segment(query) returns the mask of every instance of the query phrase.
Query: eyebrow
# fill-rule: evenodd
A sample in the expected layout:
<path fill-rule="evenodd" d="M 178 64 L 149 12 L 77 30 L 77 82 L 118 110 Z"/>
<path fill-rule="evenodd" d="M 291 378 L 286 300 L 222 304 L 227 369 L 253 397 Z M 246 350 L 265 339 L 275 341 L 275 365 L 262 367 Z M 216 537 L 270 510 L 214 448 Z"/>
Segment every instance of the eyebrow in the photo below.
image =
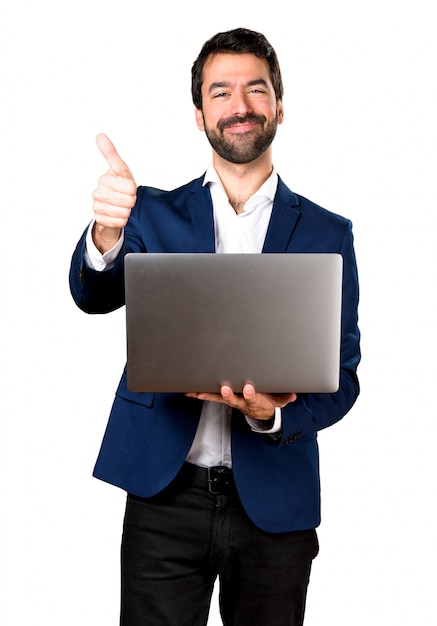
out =
<path fill-rule="evenodd" d="M 215 89 L 231 87 L 232 83 L 229 81 L 216 81 L 211 84 L 207 92 L 210 93 Z M 253 79 L 249 81 L 246 85 L 248 87 L 259 85 L 264 85 L 267 89 L 269 86 L 266 80 L 261 78 L 256 78 L 258 79 Z"/>

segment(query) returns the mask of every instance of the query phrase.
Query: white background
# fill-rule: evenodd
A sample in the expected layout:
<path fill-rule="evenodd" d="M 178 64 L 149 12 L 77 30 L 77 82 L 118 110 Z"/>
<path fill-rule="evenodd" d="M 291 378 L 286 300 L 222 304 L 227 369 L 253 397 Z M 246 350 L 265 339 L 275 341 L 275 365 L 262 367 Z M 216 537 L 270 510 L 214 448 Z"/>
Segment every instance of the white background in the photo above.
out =
<path fill-rule="evenodd" d="M 436 66 L 435 23 L 430 2 L 396 0 L 305 0 L 277 3 L 222 0 L 216 3 L 191 0 L 172 2 L 93 0 L 65 3 L 52 0 L 2 0 L 0 12 L 1 79 L 0 250 L 1 293 L 0 572 L 0 623 L 5 626 L 109 626 L 118 624 L 119 588 L 119 546 L 125 494 L 90 477 L 125 356 L 123 310 L 108 316 L 88 316 L 78 310 L 70 297 L 67 279 L 72 250 L 91 217 L 91 194 L 106 166 L 93 141 L 98 131 L 108 133 L 140 183 L 170 189 L 200 175 L 209 163 L 210 150 L 204 135 L 196 129 L 190 94 L 190 67 L 205 40 L 217 32 L 243 25 L 263 32 L 275 47 L 283 69 L 285 119 L 274 145 L 274 164 L 291 189 L 353 220 L 361 286 L 360 322 L 362 333 L 361 398 L 339 425 L 320 433 L 323 519 L 319 532 L 321 551 L 315 562 L 308 597 L 306 626 L 435 625 L 436 491 L 435 322 L 436 252 Z M 215 599 L 209 624 L 220 624 Z"/>

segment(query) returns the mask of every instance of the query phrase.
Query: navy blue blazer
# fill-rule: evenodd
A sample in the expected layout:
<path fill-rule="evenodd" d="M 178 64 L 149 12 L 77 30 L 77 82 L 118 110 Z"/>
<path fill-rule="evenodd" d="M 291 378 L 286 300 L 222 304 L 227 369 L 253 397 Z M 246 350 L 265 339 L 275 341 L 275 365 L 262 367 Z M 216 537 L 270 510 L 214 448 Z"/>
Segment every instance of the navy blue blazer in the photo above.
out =
<path fill-rule="evenodd" d="M 358 321 L 358 281 L 351 222 L 318 206 L 288 189 L 280 178 L 262 253 L 323 252 L 341 253 L 344 262 L 340 388 L 334 394 L 303 394 L 282 410 L 282 435 L 276 439 L 251 431 L 243 416 L 232 418 L 232 461 L 235 480 L 243 506 L 253 522 L 265 531 L 276 533 L 317 527 L 320 522 L 320 491 L 317 431 L 336 423 L 350 410 L 360 392 L 356 372 L 360 357 Z M 179 394 L 130 392 L 127 388 L 125 370 L 119 384 L 93 475 L 140 497 L 150 497 L 165 488 L 179 471 L 191 447 L 201 412 L 201 401 Z M 106 313 L 124 305 L 123 259 L 127 252 L 215 252 L 212 200 L 208 187 L 202 187 L 203 176 L 171 192 L 148 187 L 138 187 L 136 203 L 126 227 L 123 249 L 111 270 L 100 272 L 89 269 L 84 258 L 85 232 L 81 238 L 73 255 L 70 274 L 70 286 L 75 303 L 87 313 Z"/>

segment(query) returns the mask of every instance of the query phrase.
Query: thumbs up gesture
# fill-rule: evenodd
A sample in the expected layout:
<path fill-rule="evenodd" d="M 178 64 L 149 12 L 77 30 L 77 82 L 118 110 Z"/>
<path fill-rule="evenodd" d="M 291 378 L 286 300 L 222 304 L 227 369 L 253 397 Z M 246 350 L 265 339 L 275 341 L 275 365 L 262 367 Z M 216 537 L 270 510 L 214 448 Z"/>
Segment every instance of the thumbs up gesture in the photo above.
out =
<path fill-rule="evenodd" d="M 136 192 L 137 188 L 134 178 L 127 165 L 121 158 L 111 140 L 105 134 L 99 134 L 96 139 L 97 145 L 109 165 L 109 169 L 99 180 L 99 184 L 93 195 L 93 208 L 95 215 L 95 222 L 93 230 L 93 239 L 96 246 L 102 254 L 112 248 L 117 242 L 121 234 L 121 230 L 126 224 L 136 200 Z"/>

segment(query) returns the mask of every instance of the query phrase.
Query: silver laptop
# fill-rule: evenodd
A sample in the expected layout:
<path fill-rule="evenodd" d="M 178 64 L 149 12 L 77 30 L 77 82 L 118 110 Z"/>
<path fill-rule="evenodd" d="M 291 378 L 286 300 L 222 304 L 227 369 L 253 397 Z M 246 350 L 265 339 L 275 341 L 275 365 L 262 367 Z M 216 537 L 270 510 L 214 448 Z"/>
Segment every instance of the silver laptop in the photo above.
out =
<path fill-rule="evenodd" d="M 131 253 L 125 257 L 125 275 L 128 387 L 131 391 L 180 392 L 218 392 L 222 384 L 229 384 L 235 392 L 240 392 L 246 382 L 252 382 L 257 391 L 268 393 L 295 392 L 335 392 L 339 386 L 341 318 L 342 258 L 339 254 L 263 254 Z"/>

